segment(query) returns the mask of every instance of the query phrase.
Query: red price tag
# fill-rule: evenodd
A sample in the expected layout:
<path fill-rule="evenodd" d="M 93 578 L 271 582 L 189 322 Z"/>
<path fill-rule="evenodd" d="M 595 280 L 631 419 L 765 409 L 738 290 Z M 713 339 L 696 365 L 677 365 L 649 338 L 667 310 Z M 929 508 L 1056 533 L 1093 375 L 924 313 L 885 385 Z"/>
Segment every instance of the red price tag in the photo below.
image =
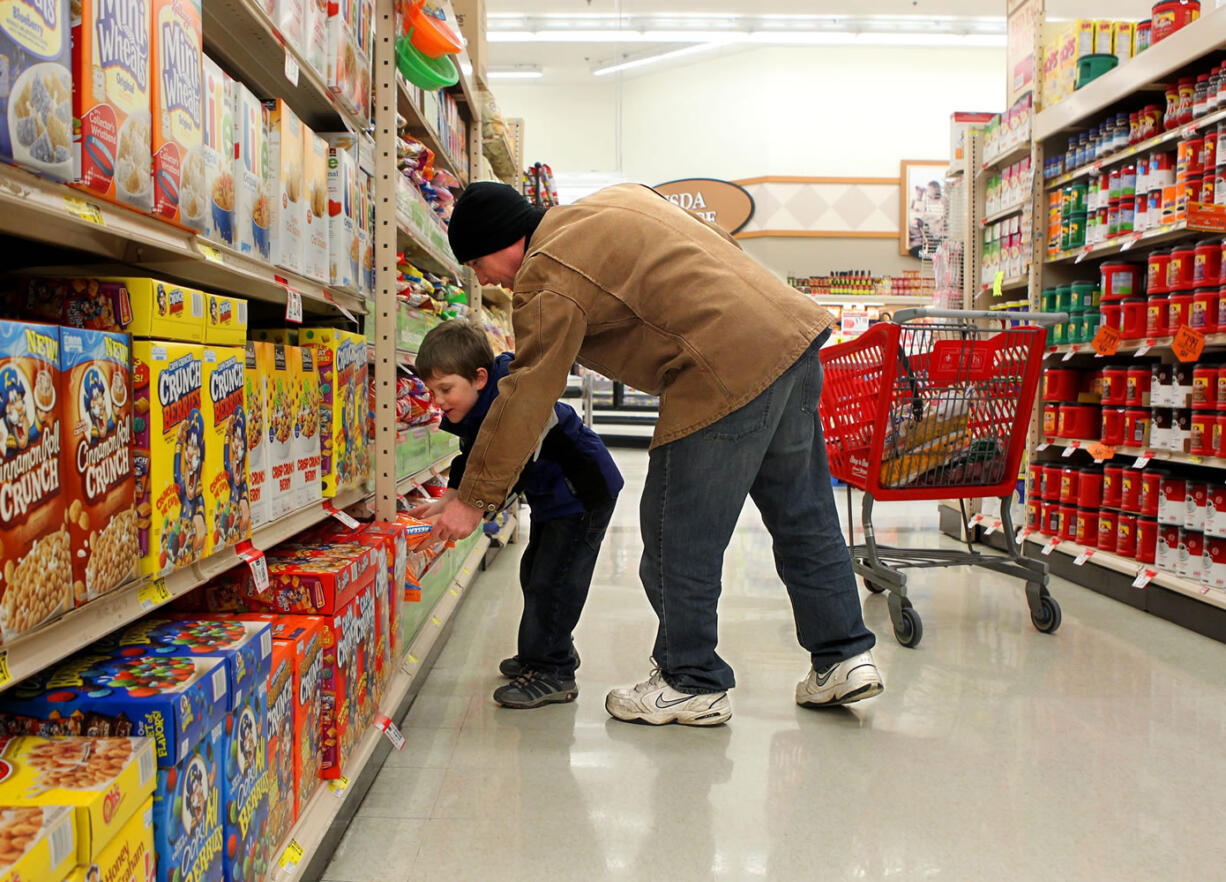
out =
<path fill-rule="evenodd" d="M 1067 446 L 1066 446 L 1061 455 L 1064 458 L 1068 458 L 1072 456 L 1074 452 L 1080 448 L 1080 441 L 1073 441 Z"/>
<path fill-rule="evenodd" d="M 1086 548 L 1073 561 L 1074 565 L 1079 566 L 1083 566 L 1095 553 L 1095 549 Z"/>
<path fill-rule="evenodd" d="M 1103 356 L 1112 356 L 1117 353 L 1122 337 L 1120 330 L 1105 325 L 1100 327 L 1092 341 L 1091 345 L 1096 353 Z"/>
<path fill-rule="evenodd" d="M 1043 547 L 1040 553 L 1045 556 L 1050 556 L 1051 554 L 1059 544 L 1060 540 L 1057 538 L 1051 538 Z"/>
<path fill-rule="evenodd" d="M 1086 448 L 1094 459 L 1095 463 L 1101 462 L 1113 458 L 1115 454 L 1114 447 L 1097 442 Z"/>
<path fill-rule="evenodd" d="M 355 529 L 360 526 L 359 522 L 349 514 L 339 509 L 330 501 L 323 502 L 323 509 L 330 515 L 339 521 L 349 529 Z"/>
<path fill-rule="evenodd" d="M 984 537 L 989 536 L 1002 527 L 1003 523 L 999 520 L 996 520 L 986 527 L 984 531 Z"/>
<path fill-rule="evenodd" d="M 1072 359 L 1078 352 L 1080 347 L 1075 344 L 1071 346 L 1069 351 L 1064 354 L 1062 361 L 1066 362 Z"/>
<path fill-rule="evenodd" d="M 1157 574 L 1156 570 L 1150 569 L 1142 569 L 1132 583 L 1132 587 L 1142 589 L 1146 587 Z"/>
<path fill-rule="evenodd" d="M 405 746 L 406 740 L 396 724 L 388 717 L 384 714 L 380 713 L 375 716 L 375 724 L 385 735 L 395 750 L 400 751 Z"/>
<path fill-rule="evenodd" d="M 239 557 L 246 561 L 251 571 L 256 592 L 261 595 L 269 589 L 270 581 L 266 557 L 263 551 L 255 548 L 249 540 L 239 544 L 235 550 Z"/>
<path fill-rule="evenodd" d="M 1134 469 L 1142 469 L 1149 463 L 1153 456 L 1153 451 L 1146 451 L 1139 457 L 1138 457 L 1133 466 Z"/>
<path fill-rule="evenodd" d="M 1094 246 L 1090 245 L 1086 245 L 1078 255 L 1074 262 L 1075 264 L 1079 264 L 1085 260 L 1090 254 Z"/>
<path fill-rule="evenodd" d="M 1194 362 L 1198 360 L 1203 352 L 1205 345 L 1205 336 L 1202 332 L 1192 329 L 1186 325 L 1182 325 L 1173 340 L 1172 349 L 1179 360 L 1185 362 Z"/>

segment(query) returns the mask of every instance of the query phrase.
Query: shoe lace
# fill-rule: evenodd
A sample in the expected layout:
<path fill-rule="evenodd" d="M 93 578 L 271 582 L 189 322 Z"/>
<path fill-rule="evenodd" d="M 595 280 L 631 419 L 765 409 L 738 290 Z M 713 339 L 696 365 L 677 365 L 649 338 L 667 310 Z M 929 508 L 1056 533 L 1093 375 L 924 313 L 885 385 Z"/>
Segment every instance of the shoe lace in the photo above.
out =
<path fill-rule="evenodd" d="M 641 694 L 652 691 L 663 685 L 667 685 L 661 668 L 654 658 L 651 658 L 652 670 L 647 680 L 638 684 L 635 688 L 637 693 Z"/>

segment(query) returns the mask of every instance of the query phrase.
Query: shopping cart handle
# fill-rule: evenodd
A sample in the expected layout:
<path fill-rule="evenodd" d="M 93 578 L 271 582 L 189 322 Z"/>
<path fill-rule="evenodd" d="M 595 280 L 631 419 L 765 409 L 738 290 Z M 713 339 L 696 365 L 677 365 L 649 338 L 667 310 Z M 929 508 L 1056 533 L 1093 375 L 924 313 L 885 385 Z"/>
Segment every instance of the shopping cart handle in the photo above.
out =
<path fill-rule="evenodd" d="M 922 318 L 1006 321 L 1023 321 L 1037 325 L 1051 325 L 1069 322 L 1069 313 L 1028 312 L 1008 312 L 977 310 L 950 310 L 925 307 L 914 307 L 897 310 L 893 316 L 893 321 L 898 324 Z"/>

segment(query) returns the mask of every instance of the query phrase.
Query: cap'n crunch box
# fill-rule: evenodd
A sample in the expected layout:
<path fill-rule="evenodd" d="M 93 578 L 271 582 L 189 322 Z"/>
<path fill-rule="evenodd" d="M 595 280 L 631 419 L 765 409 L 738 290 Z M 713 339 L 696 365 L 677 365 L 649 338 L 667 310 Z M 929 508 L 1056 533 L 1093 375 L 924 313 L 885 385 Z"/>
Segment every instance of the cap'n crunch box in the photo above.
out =
<path fill-rule="evenodd" d="M 203 93 L 201 128 L 202 144 L 191 150 L 185 163 L 184 180 L 194 180 L 197 164 L 203 168 L 204 188 L 189 194 L 184 186 L 181 198 L 184 223 L 210 238 L 230 246 L 235 246 L 234 113 L 234 81 L 211 59 L 206 54 L 202 57 Z"/>
<path fill-rule="evenodd" d="M 272 344 L 248 342 L 245 349 L 245 396 L 247 413 L 248 459 L 250 479 L 249 490 L 252 529 L 256 528 L 270 521 L 269 475 L 269 435 L 267 428 L 268 369 L 272 356 Z"/>
<path fill-rule="evenodd" d="M 154 882 L 156 876 L 155 871 L 153 798 L 149 797 L 137 810 L 112 839 L 90 863 L 79 865 L 63 882 Z"/>
<path fill-rule="evenodd" d="M 32 806 L 65 806 L 70 808 L 75 823 L 76 862 L 90 864 L 154 792 L 156 767 L 153 741 L 145 738 L 113 737 L 102 738 L 25 736 L 0 738 L 0 758 L 3 762 L 4 777 L 0 784 L 0 805 L 19 803 Z"/>
<path fill-rule="evenodd" d="M 71 42 L 69 4 L 64 0 L 15 0 L 0 7 L 0 55 L 5 73 L 5 88 L 0 97 L 0 161 L 19 164 L 46 176 L 60 180 L 73 180 Z"/>
<path fill-rule="evenodd" d="M 337 543 L 326 547 L 302 547 L 286 542 L 266 553 L 271 585 L 263 595 L 256 593 L 248 575 L 244 574 L 244 590 L 251 604 L 271 611 L 312 615 L 335 615 L 359 592 L 372 584 L 375 576 L 373 549 L 352 544 Z"/>
<path fill-rule="evenodd" d="M 292 808 L 293 818 L 296 822 L 318 785 L 322 752 L 323 716 L 322 685 L 324 677 L 325 625 L 322 618 L 311 616 L 281 616 L 274 623 L 274 644 L 280 644 L 290 649 L 293 657 L 293 736 L 289 751 L 292 755 L 292 798 L 288 800 Z"/>
<path fill-rule="evenodd" d="M 211 554 L 251 536 L 251 526 L 247 434 L 248 430 L 245 406 L 245 350 L 237 347 L 206 347 L 203 352 L 206 388 L 203 411 L 206 435 L 206 462 L 205 467 L 206 509 L 211 516 L 209 533 L 205 554 Z"/>
<path fill-rule="evenodd" d="M 302 508 L 320 501 L 322 497 L 321 476 L 321 404 L 320 381 L 316 367 L 316 350 L 312 347 L 290 347 L 290 353 L 298 355 L 294 363 L 297 370 L 297 405 L 292 446 L 295 468 L 295 508 Z"/>
<path fill-rule="evenodd" d="M 322 683 L 323 717 L 323 744 L 320 775 L 325 780 L 338 778 L 343 775 L 345 765 L 365 728 L 373 720 L 375 705 L 375 676 L 376 607 L 373 584 L 367 583 L 336 615 L 324 618 L 324 679 Z"/>
<path fill-rule="evenodd" d="M 136 575 L 139 552 L 132 452 L 132 402 L 131 339 L 126 335 L 65 327 L 61 328 L 62 420 L 67 439 L 63 446 L 61 465 L 69 532 L 74 595 L 78 605 L 101 596 Z"/>
<path fill-rule="evenodd" d="M 304 125 L 304 196 L 306 203 L 305 252 L 304 275 L 326 284 L 330 281 L 329 222 L 328 208 L 329 196 L 329 150 L 327 142 Z"/>
<path fill-rule="evenodd" d="M 295 648 L 292 642 L 273 639 L 272 662 L 268 684 L 268 720 L 269 766 L 272 772 L 272 786 L 267 828 L 267 836 L 273 843 L 283 841 L 294 821 L 296 804 L 294 793 L 294 711 L 295 683 L 294 664 Z"/>
<path fill-rule="evenodd" d="M 201 148 L 203 144 L 202 118 L 203 92 L 201 0 L 154 0 L 153 71 L 153 132 L 154 214 L 168 221 L 184 224 L 198 230 L 207 222 L 208 186 Z M 186 213 L 193 209 L 197 212 L 192 217 Z"/>
<path fill-rule="evenodd" d="M 266 109 L 245 84 L 237 81 L 233 83 L 234 119 L 234 155 L 233 164 L 235 195 L 234 204 L 234 246 L 244 254 L 258 255 L 265 260 L 270 260 L 272 214 L 270 196 L 273 180 L 268 173 L 268 122 Z"/>
<path fill-rule="evenodd" d="M 0 395 L 4 407 L 0 427 L 0 536 L 3 540 L 0 552 L 0 643 L 8 642 L 74 606 L 69 532 L 65 520 L 67 511 L 61 483 L 62 415 L 58 399 L 62 392 L 60 369 L 60 338 L 59 327 L 15 322 L 0 322 Z"/>
<path fill-rule="evenodd" d="M 358 486 L 365 477 L 362 466 L 366 445 L 364 413 L 366 409 L 368 369 L 365 338 L 360 334 L 333 329 L 306 327 L 299 331 L 303 345 L 314 345 L 316 352 L 316 364 L 322 397 L 321 420 L 323 496 L 332 497 L 343 490 Z"/>
<path fill-rule="evenodd" d="M 261 669 L 260 682 L 251 688 L 242 702 L 227 716 L 225 746 L 224 831 L 226 847 L 222 857 L 225 882 L 257 882 L 266 878 L 274 848 L 280 840 L 271 840 L 268 831 L 270 804 L 276 787 L 275 774 L 270 765 L 270 737 L 268 707 L 268 664 Z"/>
<path fill-rule="evenodd" d="M 329 145 L 328 198 L 329 232 L 329 277 L 332 286 L 356 291 L 358 287 L 358 269 L 360 254 L 360 246 L 357 228 L 357 213 L 360 209 L 357 188 L 357 171 L 355 154 L 357 137 L 349 133 L 327 134 Z"/>
<path fill-rule="evenodd" d="M 136 488 L 141 555 L 140 572 L 146 576 L 163 575 L 195 562 L 204 554 L 209 538 L 210 513 L 206 508 L 208 439 L 204 414 L 204 347 L 192 344 L 139 340 L 133 343 L 135 408 L 138 417 L 134 420 Z"/>
<path fill-rule="evenodd" d="M 17 804 L 0 804 L 0 881 L 11 882 L 58 880 L 66 878 L 76 864 L 76 850 L 74 816 L 72 810 L 65 806 L 32 806 L 22 800 Z"/>
<path fill-rule="evenodd" d="M 247 303 L 245 299 L 214 294 L 206 294 L 205 343 L 226 346 L 242 346 L 246 344 L 247 324 Z"/>
<path fill-rule="evenodd" d="M 223 858 L 225 839 L 222 813 L 225 767 L 225 718 L 212 725 L 179 764 L 172 768 L 159 768 L 154 798 L 154 833 L 157 882 L 220 882 L 223 878 Z"/>
<path fill-rule="evenodd" d="M 204 294 L 198 290 L 169 282 L 147 278 L 65 276 L 57 270 L 30 270 L 32 277 L 23 282 L 26 311 L 42 320 L 73 327 L 132 334 L 136 338 L 151 338 L 199 342 L 204 342 Z"/>
<path fill-rule="evenodd" d="M 152 0 L 80 0 L 80 20 L 73 14 L 73 133 L 74 165 L 80 187 L 96 195 L 148 212 L 153 211 L 152 116 Z"/>
<path fill-rule="evenodd" d="M 272 344 L 268 375 L 267 422 L 269 442 L 268 467 L 270 478 L 268 484 L 269 520 L 283 516 L 294 509 L 295 461 L 292 448 L 293 434 L 297 412 L 298 391 L 294 366 L 301 359 L 296 347 Z"/>
<path fill-rule="evenodd" d="M 295 272 L 303 272 L 305 263 L 307 198 L 304 165 L 304 137 L 306 129 L 290 107 L 282 99 L 266 102 L 269 124 L 268 155 L 274 182 L 269 187 L 272 200 L 272 262 Z"/>

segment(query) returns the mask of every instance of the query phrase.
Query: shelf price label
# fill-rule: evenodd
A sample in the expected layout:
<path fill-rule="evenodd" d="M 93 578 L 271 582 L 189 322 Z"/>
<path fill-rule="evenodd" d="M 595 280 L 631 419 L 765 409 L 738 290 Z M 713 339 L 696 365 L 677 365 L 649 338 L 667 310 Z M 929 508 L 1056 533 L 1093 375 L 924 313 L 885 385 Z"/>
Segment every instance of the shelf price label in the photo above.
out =
<path fill-rule="evenodd" d="M 1079 264 L 1085 260 L 1091 253 L 1094 247 L 1091 245 L 1086 245 L 1078 254 L 1078 255 L 1074 262 L 1075 264 Z"/>
<path fill-rule="evenodd" d="M 142 586 L 138 591 L 138 602 L 141 609 L 145 611 L 151 610 L 171 600 L 171 594 L 165 583 L 164 579 L 157 579 Z"/>
<path fill-rule="evenodd" d="M 1148 450 L 1143 452 L 1141 456 L 1138 457 L 1133 466 L 1134 469 L 1143 469 L 1150 461 L 1153 457 L 1153 452 Z"/>
<path fill-rule="evenodd" d="M 1177 358 L 1183 362 L 1194 362 L 1198 360 L 1203 352 L 1205 345 L 1205 334 L 1183 324 L 1173 339 L 1172 348 Z"/>
<path fill-rule="evenodd" d="M 1065 447 L 1061 454 L 1062 458 L 1068 458 L 1072 456 L 1074 452 L 1080 449 L 1080 441 L 1075 440 L 1070 442 L 1068 446 Z"/>
<path fill-rule="evenodd" d="M 357 317 L 342 304 L 335 297 L 328 289 L 324 289 L 324 294 L 325 300 L 334 306 L 345 315 L 348 320 L 355 323 L 358 321 Z"/>
<path fill-rule="evenodd" d="M 1157 574 L 1156 570 L 1150 569 L 1141 569 L 1132 583 L 1132 587 L 1139 589 L 1145 589 Z"/>
<path fill-rule="evenodd" d="M 1095 549 L 1090 548 L 1086 548 L 1074 559 L 1073 563 L 1077 566 L 1082 566 L 1092 558 L 1095 553 Z"/>
<path fill-rule="evenodd" d="M 1040 553 L 1045 556 L 1050 556 L 1060 542 L 1059 538 L 1053 537 L 1043 546 Z"/>
<path fill-rule="evenodd" d="M 303 322 L 303 307 L 301 294 L 296 290 L 287 286 L 285 289 L 287 298 L 286 305 L 286 320 L 300 324 Z"/>
<path fill-rule="evenodd" d="M 1138 243 L 1143 236 L 1143 233 L 1138 232 L 1134 232 L 1122 243 L 1119 249 L 1120 253 L 1122 253 L 1130 249 Z"/>
<path fill-rule="evenodd" d="M 292 86 L 297 87 L 299 83 L 300 68 L 296 60 L 293 56 L 288 47 L 286 47 L 285 58 L 285 66 L 284 70 L 286 78 Z"/>
<path fill-rule="evenodd" d="M 1104 325 L 1100 327 L 1092 341 L 1091 346 L 1099 356 L 1114 356 L 1118 351 L 1122 336 L 1119 329 L 1112 328 Z"/>
<path fill-rule="evenodd" d="M 998 530 L 1003 526 L 1003 522 L 1000 520 L 995 520 L 984 529 L 984 537 L 989 536 Z"/>
<path fill-rule="evenodd" d="M 994 298 L 1001 298 L 1003 295 L 1003 290 L 1004 272 L 999 270 L 995 274 L 993 284 L 993 288 L 992 290 Z"/>
<path fill-rule="evenodd" d="M 295 840 L 291 840 L 286 847 L 278 861 L 280 866 L 287 871 L 292 871 L 301 861 L 305 853 L 301 845 Z"/>
<path fill-rule="evenodd" d="M 1145 340 L 1145 343 L 1136 350 L 1134 354 L 1136 357 L 1140 357 L 1144 355 L 1156 344 L 1156 339 L 1150 338 Z"/>
<path fill-rule="evenodd" d="M 1015 536 L 1015 543 L 1020 546 L 1029 536 L 1033 532 L 1031 528 L 1026 527 L 1019 530 Z"/>
<path fill-rule="evenodd" d="M 351 781 L 346 777 L 342 776 L 328 782 L 328 789 L 338 798 L 343 798 L 345 791 L 349 788 Z"/>
<path fill-rule="evenodd" d="M 1068 352 L 1064 354 L 1062 361 L 1066 362 L 1072 359 L 1078 353 L 1080 348 L 1078 344 L 1073 344 Z"/>
<path fill-rule="evenodd" d="M 336 508 L 334 504 L 330 501 L 323 502 L 323 510 L 346 526 L 350 530 L 358 528 L 360 525 L 358 521 L 350 515 L 342 510 Z"/>
<path fill-rule="evenodd" d="M 382 713 L 378 713 L 375 718 L 375 725 L 382 731 L 395 750 L 400 751 L 405 746 L 406 740 L 398 727 L 389 717 Z"/>
<path fill-rule="evenodd" d="M 269 589 L 270 581 L 266 556 L 263 551 L 255 548 L 249 540 L 239 544 L 235 549 L 238 556 L 247 563 L 251 571 L 256 592 L 261 595 Z"/>
<path fill-rule="evenodd" d="M 101 226 L 107 225 L 99 207 L 95 204 L 74 196 L 64 196 L 65 211 L 80 219 Z"/>
<path fill-rule="evenodd" d="M 223 259 L 221 253 L 213 246 L 202 243 L 197 243 L 198 249 L 206 261 L 217 263 L 223 263 Z"/>
<path fill-rule="evenodd" d="M 1036 446 L 1036 452 L 1042 452 L 1049 448 L 1052 445 L 1047 441 L 1041 443 Z"/>

